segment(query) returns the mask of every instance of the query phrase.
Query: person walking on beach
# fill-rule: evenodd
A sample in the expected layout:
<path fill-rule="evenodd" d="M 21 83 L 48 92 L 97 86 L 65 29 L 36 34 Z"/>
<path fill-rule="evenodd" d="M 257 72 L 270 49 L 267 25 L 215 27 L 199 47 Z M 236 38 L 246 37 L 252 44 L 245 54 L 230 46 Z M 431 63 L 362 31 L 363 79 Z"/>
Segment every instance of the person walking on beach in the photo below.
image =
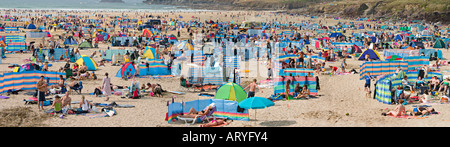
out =
<path fill-rule="evenodd" d="M 45 101 L 45 92 L 46 94 L 48 84 L 44 81 L 44 76 L 41 76 L 39 81 L 38 81 L 36 86 L 38 90 L 38 95 L 37 93 L 38 99 L 38 110 L 44 110 L 43 105 L 43 101 Z"/>
<path fill-rule="evenodd" d="M 365 78 L 366 82 L 364 86 L 366 94 L 366 97 L 369 98 L 370 98 L 370 92 L 371 94 L 370 88 L 371 80 L 374 78 L 370 75 L 370 71 L 367 76 Z"/>
<path fill-rule="evenodd" d="M 105 73 L 105 76 L 107 77 L 104 77 L 102 87 L 103 93 L 106 97 L 106 101 L 110 100 L 109 99 L 110 94 L 111 96 L 111 91 L 110 78 L 108 77 L 108 73 Z"/>
<path fill-rule="evenodd" d="M 262 94 L 263 92 L 260 88 L 256 83 L 257 80 L 255 79 L 253 79 L 253 82 L 248 85 L 248 86 L 244 88 L 244 92 L 247 88 L 250 88 L 248 94 L 247 98 L 254 97 L 255 95 L 255 89 L 258 88 L 261 92 Z"/>

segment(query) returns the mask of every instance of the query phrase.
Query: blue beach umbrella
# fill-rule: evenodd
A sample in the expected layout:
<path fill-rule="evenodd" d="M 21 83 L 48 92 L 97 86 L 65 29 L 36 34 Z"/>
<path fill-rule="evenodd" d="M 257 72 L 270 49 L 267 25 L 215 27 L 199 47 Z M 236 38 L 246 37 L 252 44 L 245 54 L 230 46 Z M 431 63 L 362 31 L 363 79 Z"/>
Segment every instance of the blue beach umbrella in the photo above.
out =
<path fill-rule="evenodd" d="M 239 107 L 247 109 L 255 109 L 255 121 L 256 119 L 256 109 L 263 109 L 267 107 L 273 106 L 274 104 L 274 103 L 266 98 L 260 97 L 250 97 L 252 98 L 248 98 L 242 101 L 238 104 L 239 106 Z"/>

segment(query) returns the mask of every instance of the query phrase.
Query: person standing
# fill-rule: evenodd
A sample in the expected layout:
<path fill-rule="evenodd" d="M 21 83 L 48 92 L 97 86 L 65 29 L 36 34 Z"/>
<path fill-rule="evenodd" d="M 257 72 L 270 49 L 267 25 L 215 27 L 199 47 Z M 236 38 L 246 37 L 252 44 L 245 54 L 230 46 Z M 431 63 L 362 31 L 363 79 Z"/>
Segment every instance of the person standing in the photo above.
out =
<path fill-rule="evenodd" d="M 255 79 L 253 79 L 253 82 L 248 85 L 248 86 L 244 88 L 244 91 L 249 88 L 249 90 L 247 98 L 254 97 L 255 95 L 255 91 L 257 87 L 261 92 L 262 94 L 263 92 L 260 88 L 256 83 L 257 80 Z"/>
<path fill-rule="evenodd" d="M 103 82 L 102 87 L 103 93 L 106 97 L 106 101 L 110 100 L 109 99 L 110 94 L 111 96 L 111 91 L 110 78 L 108 77 L 108 73 L 105 73 L 105 76 L 107 76 L 103 78 Z"/>
<path fill-rule="evenodd" d="M 44 100 L 45 102 L 45 95 L 47 88 L 48 84 L 44 81 L 44 77 L 43 74 L 40 78 L 40 80 L 38 81 L 36 86 L 38 90 L 38 95 L 37 93 L 38 99 L 38 110 L 44 110 L 43 105 Z"/>

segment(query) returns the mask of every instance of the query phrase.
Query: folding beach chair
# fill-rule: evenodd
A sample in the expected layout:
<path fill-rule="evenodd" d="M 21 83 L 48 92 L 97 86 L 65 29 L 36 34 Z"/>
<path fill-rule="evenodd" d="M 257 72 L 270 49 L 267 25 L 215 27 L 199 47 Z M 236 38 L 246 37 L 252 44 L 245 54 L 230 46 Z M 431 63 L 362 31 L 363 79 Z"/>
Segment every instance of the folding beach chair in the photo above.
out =
<path fill-rule="evenodd" d="M 73 72 L 72 69 L 65 69 L 66 75 L 66 79 L 68 79 L 68 78 L 73 76 Z"/>
<path fill-rule="evenodd" d="M 70 87 L 72 91 L 73 90 L 75 91 L 79 94 L 81 94 L 81 90 L 83 89 L 82 80 L 81 82 L 80 80 L 79 85 L 78 87 Z"/>

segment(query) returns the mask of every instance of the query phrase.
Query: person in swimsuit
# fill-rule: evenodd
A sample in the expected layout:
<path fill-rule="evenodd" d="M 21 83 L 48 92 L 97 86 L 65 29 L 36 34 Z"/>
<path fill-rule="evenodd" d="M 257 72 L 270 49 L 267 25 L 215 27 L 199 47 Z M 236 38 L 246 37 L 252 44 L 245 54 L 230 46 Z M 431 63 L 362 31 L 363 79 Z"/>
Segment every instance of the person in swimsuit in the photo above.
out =
<path fill-rule="evenodd" d="M 246 87 L 243 89 L 244 91 L 249 88 L 249 90 L 247 98 L 254 97 L 255 95 L 255 91 L 257 87 L 262 94 L 263 92 L 260 88 L 256 83 L 257 80 L 255 78 L 252 83 L 251 83 Z"/>
<path fill-rule="evenodd" d="M 423 115 L 421 116 L 429 114 L 436 111 L 435 110 L 434 108 L 419 107 L 416 107 L 412 108 L 408 110 L 407 109 L 407 114 L 412 115 L 410 116 Z"/>
<path fill-rule="evenodd" d="M 398 100 L 398 104 L 393 111 L 389 111 L 388 113 L 383 113 L 381 114 L 385 116 L 389 115 L 396 116 L 401 116 L 401 115 L 406 113 L 405 108 L 403 104 L 404 100 L 403 99 L 399 99 L 401 100 Z"/>
<path fill-rule="evenodd" d="M 189 117 L 194 117 L 198 115 L 203 116 L 203 115 L 207 115 L 209 112 L 210 111 L 214 108 L 212 107 L 215 107 L 215 105 L 216 104 L 212 103 L 206 107 L 201 111 L 197 111 L 193 108 L 191 108 L 187 115 L 184 116 Z"/>
<path fill-rule="evenodd" d="M 210 122 L 209 123 L 200 125 L 200 127 L 209 127 L 218 126 L 223 124 L 227 124 L 226 119 L 227 121 L 226 117 L 225 119 L 219 119 L 213 120 Z"/>
<path fill-rule="evenodd" d="M 450 77 L 447 77 L 447 79 L 443 81 L 440 85 L 440 89 L 439 87 L 438 92 L 440 92 L 443 87 L 444 89 L 443 93 L 445 93 L 449 86 L 450 81 Z"/>

